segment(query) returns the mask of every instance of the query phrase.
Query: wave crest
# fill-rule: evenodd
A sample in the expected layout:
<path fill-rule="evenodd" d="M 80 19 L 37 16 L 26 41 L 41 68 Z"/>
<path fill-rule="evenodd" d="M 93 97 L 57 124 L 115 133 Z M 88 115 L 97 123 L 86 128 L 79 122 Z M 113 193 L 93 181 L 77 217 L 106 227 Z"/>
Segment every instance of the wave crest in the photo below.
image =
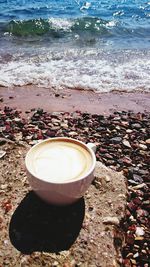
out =
<path fill-rule="evenodd" d="M 84 17 L 82 18 L 75 19 L 73 20 L 56 18 L 42 19 L 22 20 L 19 21 L 15 20 L 10 21 L 7 25 L 5 31 L 16 36 L 40 35 L 49 34 L 54 36 L 55 37 L 61 37 L 62 32 L 64 34 L 70 32 L 76 33 L 83 32 L 98 33 L 103 34 L 108 32 L 108 29 L 109 21 L 106 21 L 99 18 Z M 115 26 L 115 24 L 112 25 Z"/>
<path fill-rule="evenodd" d="M 16 36 L 20 36 L 37 35 L 42 35 L 48 32 L 49 30 L 49 25 L 48 21 L 41 19 L 32 19 L 34 20 L 22 21 L 16 21 L 14 20 L 10 21 L 6 28 L 7 32 Z"/>

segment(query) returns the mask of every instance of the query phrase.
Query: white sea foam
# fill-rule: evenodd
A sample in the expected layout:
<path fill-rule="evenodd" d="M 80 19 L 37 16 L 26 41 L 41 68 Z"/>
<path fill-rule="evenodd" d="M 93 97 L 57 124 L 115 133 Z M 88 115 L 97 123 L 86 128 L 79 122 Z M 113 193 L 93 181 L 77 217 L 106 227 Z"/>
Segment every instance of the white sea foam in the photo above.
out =
<path fill-rule="evenodd" d="M 63 18 L 52 18 L 54 17 L 48 19 L 50 20 L 47 21 L 50 21 L 48 22 L 52 24 L 53 28 L 58 30 L 63 29 L 64 31 L 69 30 L 71 30 L 72 25 L 73 27 L 74 21 L 72 20 L 70 20 L 66 18 L 67 19 Z"/>
<path fill-rule="evenodd" d="M 98 92 L 108 92 L 114 90 L 123 91 L 141 90 L 146 91 L 150 91 L 150 57 L 149 52 L 123 51 L 115 54 L 114 51 L 105 52 L 96 50 L 92 50 L 65 49 L 67 50 L 58 52 L 53 51 L 43 55 L 34 57 L 11 61 L 0 66 L 0 85 L 5 86 L 20 85 L 33 84 L 39 86 L 43 86 L 47 87 L 52 86 L 58 89 L 63 89 L 64 87 L 75 88 L 81 88 L 87 90 L 89 89 Z"/>
<path fill-rule="evenodd" d="M 106 25 L 106 27 L 115 27 L 117 25 L 117 21 L 113 20 L 111 21 L 109 21 Z"/>

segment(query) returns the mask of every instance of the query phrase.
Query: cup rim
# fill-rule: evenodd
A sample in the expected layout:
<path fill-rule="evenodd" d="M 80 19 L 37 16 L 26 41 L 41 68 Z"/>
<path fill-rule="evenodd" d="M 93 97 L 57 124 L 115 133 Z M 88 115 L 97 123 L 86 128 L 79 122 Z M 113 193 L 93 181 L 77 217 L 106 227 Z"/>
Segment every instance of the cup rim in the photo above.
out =
<path fill-rule="evenodd" d="M 51 137 L 53 138 L 48 138 L 41 141 L 31 147 L 27 153 L 25 157 L 25 164 L 26 168 L 29 173 L 30 174 L 35 178 L 43 182 L 50 184 L 67 184 L 74 183 L 78 181 L 82 180 L 90 175 L 94 170 L 96 163 L 96 157 L 94 151 L 93 152 L 92 148 L 88 147 L 87 144 L 79 140 L 73 138 L 67 137 Z M 92 164 L 90 168 L 85 175 L 80 177 L 77 179 L 70 180 L 64 181 L 59 182 L 51 180 L 49 181 L 45 180 L 40 177 L 39 177 L 32 172 L 32 170 L 30 170 L 27 163 L 27 158 L 28 160 L 29 155 L 33 149 L 38 146 L 42 143 L 44 143 L 55 140 L 61 140 L 63 141 L 67 139 L 69 141 L 71 141 L 80 145 L 89 151 L 92 157 Z"/>

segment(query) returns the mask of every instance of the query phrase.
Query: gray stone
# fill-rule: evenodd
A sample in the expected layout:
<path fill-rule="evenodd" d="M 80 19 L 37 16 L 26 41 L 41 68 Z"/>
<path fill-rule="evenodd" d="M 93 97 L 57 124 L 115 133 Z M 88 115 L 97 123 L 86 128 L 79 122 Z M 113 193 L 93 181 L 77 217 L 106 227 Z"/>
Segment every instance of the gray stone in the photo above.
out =
<path fill-rule="evenodd" d="M 135 123 L 130 126 L 134 129 L 140 129 L 141 127 L 142 126 L 138 123 Z"/>
<path fill-rule="evenodd" d="M 120 137 L 114 137 L 110 139 L 111 142 L 116 143 L 116 144 L 121 142 L 122 140 L 122 138 Z"/>
<path fill-rule="evenodd" d="M 133 178 L 135 182 L 139 184 L 139 183 L 143 183 L 143 179 L 141 178 L 142 177 L 136 174 L 133 174 Z"/>

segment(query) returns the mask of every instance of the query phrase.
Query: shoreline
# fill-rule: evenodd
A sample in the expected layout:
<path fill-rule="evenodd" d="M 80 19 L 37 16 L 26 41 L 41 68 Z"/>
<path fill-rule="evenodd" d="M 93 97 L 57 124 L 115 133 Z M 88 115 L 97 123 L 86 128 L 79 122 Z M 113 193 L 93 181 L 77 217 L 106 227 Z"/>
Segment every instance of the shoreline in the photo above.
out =
<path fill-rule="evenodd" d="M 26 115 L 26 111 L 33 109 L 41 108 L 48 112 L 73 112 L 78 110 L 82 112 L 88 112 L 94 114 L 100 114 L 107 115 L 113 113 L 114 111 L 118 111 L 125 110 L 123 111 L 144 112 L 150 112 L 150 93 L 148 92 L 140 93 L 142 92 L 118 92 L 100 93 L 96 93 L 92 91 L 86 91 L 78 89 L 71 89 L 55 90 L 52 88 L 47 88 L 30 85 L 31 86 L 11 87 L 0 87 L 0 107 L 8 106 L 14 108 L 21 109 L 22 113 Z"/>

